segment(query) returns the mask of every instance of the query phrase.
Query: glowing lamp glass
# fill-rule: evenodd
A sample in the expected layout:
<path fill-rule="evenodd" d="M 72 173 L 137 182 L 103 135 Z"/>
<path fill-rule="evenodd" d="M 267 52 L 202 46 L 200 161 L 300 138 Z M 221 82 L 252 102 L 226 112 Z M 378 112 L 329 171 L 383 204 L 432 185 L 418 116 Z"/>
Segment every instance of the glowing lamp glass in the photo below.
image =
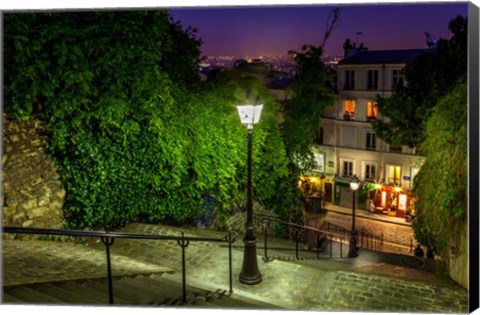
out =
<path fill-rule="evenodd" d="M 250 105 L 239 105 L 241 106 L 237 106 L 238 113 L 242 124 L 247 126 L 248 129 L 252 129 L 254 124 L 258 123 L 263 107 L 263 105 L 256 105 L 258 106 Z"/>

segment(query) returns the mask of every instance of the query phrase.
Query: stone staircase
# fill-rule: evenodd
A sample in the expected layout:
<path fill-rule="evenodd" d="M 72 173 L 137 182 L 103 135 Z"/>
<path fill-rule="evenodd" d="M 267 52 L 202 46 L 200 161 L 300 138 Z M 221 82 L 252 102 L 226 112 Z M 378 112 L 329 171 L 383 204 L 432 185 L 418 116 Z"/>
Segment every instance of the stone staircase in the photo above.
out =
<path fill-rule="evenodd" d="M 183 301 L 182 286 L 178 276 L 153 274 L 145 275 L 118 277 L 113 279 L 114 306 L 163 306 L 200 308 L 259 309 L 270 309 L 279 307 L 273 305 L 233 295 L 229 296 L 228 292 L 220 289 L 213 292 L 187 285 L 187 292 L 186 301 Z M 91 279 L 17 285 L 3 287 L 2 303 L 6 304 L 67 305 L 109 305 L 108 282 L 106 278 L 99 279 Z"/>

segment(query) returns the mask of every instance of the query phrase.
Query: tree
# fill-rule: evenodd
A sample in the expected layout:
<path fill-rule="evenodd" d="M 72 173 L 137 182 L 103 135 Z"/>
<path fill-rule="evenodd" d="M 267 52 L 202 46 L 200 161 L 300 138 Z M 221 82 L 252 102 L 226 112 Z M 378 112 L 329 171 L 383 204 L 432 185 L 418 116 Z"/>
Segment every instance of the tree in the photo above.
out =
<path fill-rule="evenodd" d="M 378 108 L 382 116 L 389 119 L 374 121 L 372 124 L 377 134 L 388 143 L 416 147 L 424 140 L 424 130 L 426 121 L 431 113 L 432 109 L 442 97 L 449 93 L 457 83 L 465 80 L 467 72 L 467 19 L 459 15 L 449 23 L 449 28 L 452 33 L 451 39 L 440 39 L 437 43 L 436 48 L 430 50 L 409 60 L 405 66 L 404 73 L 407 82 L 407 86 L 398 86 L 391 97 L 385 98 L 378 97 Z"/>
<path fill-rule="evenodd" d="M 435 252 L 446 258 L 448 254 L 448 242 L 455 239 L 461 225 L 465 223 L 467 204 L 467 179 L 468 175 L 467 154 L 468 150 L 467 137 L 468 132 L 467 119 L 467 83 L 460 83 L 435 106 L 425 128 L 425 140 L 421 145 L 421 149 L 426 158 L 424 163 L 414 182 L 414 192 L 418 197 L 416 204 L 416 210 L 417 216 L 413 224 L 415 235 L 419 242 L 427 245 Z"/>
<path fill-rule="evenodd" d="M 288 91 L 290 95 L 285 102 L 283 110 L 284 120 L 282 130 L 289 156 L 296 164 L 302 165 L 305 170 L 311 168 L 312 164 L 312 154 L 310 150 L 310 146 L 321 124 L 321 117 L 327 107 L 332 105 L 334 100 L 333 85 L 333 76 L 329 72 L 322 59 L 323 55 L 323 48 L 327 41 L 339 18 L 339 9 L 333 9 L 327 23 L 327 29 L 321 45 L 317 46 L 311 45 L 303 45 L 301 52 L 289 52 L 294 54 L 295 61 L 297 65 L 297 81 Z"/>
<path fill-rule="evenodd" d="M 183 32 L 178 23 L 172 23 L 166 10 L 158 11 L 137 11 L 54 13 L 10 13 L 4 15 L 5 31 L 4 51 L 5 69 L 5 108 L 15 118 L 26 118 L 31 115 L 58 107 L 59 103 L 69 102 L 74 107 L 81 103 L 83 107 L 96 102 L 101 98 L 132 98 L 144 96 L 151 92 L 152 85 L 134 79 L 144 77 L 142 81 L 149 81 L 161 71 L 177 84 L 184 85 L 199 76 L 191 75 L 196 73 L 200 42 L 191 28 Z"/>

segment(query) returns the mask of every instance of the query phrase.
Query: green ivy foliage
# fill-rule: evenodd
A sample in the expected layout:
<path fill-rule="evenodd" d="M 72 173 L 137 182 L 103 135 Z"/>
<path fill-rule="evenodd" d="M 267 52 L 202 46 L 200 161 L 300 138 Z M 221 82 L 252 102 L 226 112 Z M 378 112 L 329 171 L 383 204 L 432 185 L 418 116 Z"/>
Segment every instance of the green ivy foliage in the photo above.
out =
<path fill-rule="evenodd" d="M 467 118 L 467 84 L 463 83 L 456 86 L 454 90 L 442 99 L 434 108 L 431 116 L 428 120 L 425 128 L 426 138 L 421 147 L 425 153 L 426 159 L 419 173 L 415 178 L 414 192 L 419 197 L 416 203 L 417 215 L 413 225 L 416 237 L 420 242 L 429 246 L 435 252 L 441 255 L 448 255 L 448 243 L 456 238 L 456 234 L 466 220 L 467 198 L 467 182 L 468 170 L 467 153 L 468 149 L 467 138 L 468 133 Z"/>
<path fill-rule="evenodd" d="M 261 81 L 242 72 L 234 71 L 226 71 L 217 75 L 213 82 L 214 94 L 220 97 L 222 103 L 229 103 L 233 106 L 247 104 L 263 104 L 263 109 L 259 123 L 253 127 L 253 182 L 255 199 L 282 216 L 295 204 L 295 195 L 297 191 L 295 184 L 297 178 L 289 169 L 290 161 L 287 156 L 285 144 L 280 129 L 280 105 L 271 95 Z M 247 181 L 246 165 L 247 157 L 247 129 L 237 123 L 237 128 L 241 129 L 236 133 L 241 135 L 236 141 L 239 145 L 238 149 L 240 162 L 239 189 L 245 192 Z M 234 112 L 234 120 L 239 121 L 237 112 Z"/>
<path fill-rule="evenodd" d="M 133 221 L 154 222 L 169 219 L 179 222 L 207 215 L 223 220 L 230 214 L 235 203 L 242 202 L 246 187 L 247 131 L 240 123 L 235 105 L 253 101 L 252 97 L 265 104 L 261 120 L 254 132 L 254 186 L 256 199 L 279 212 L 288 202 L 294 187 L 288 171 L 285 147 L 279 132 L 277 113 L 280 107 L 258 81 L 227 74 L 215 82 L 199 85 L 196 73 L 200 42 L 192 29 L 182 30 L 178 23 L 172 22 L 166 11 L 130 11 L 5 14 L 5 111 L 13 118 L 25 120 L 35 114 L 46 122 L 50 140 L 48 148 L 52 154 L 67 191 L 66 210 L 69 228 L 114 228 Z"/>
<path fill-rule="evenodd" d="M 400 144 L 415 147 L 422 143 L 425 138 L 424 131 L 427 119 L 431 114 L 433 107 L 459 83 L 467 79 L 467 33 L 468 17 L 458 16 L 449 22 L 449 28 L 452 36 L 448 39 L 439 39 L 435 48 L 429 50 L 410 59 L 403 70 L 407 84 L 396 88 L 392 96 L 385 98 L 377 97 L 379 111 L 383 117 L 388 117 L 388 120 L 373 120 L 372 125 L 379 137 L 391 144 Z"/>
<path fill-rule="evenodd" d="M 335 100 L 332 87 L 333 76 L 328 72 L 322 59 L 323 55 L 323 46 L 304 45 L 301 52 L 295 53 L 295 59 L 297 66 L 297 81 L 293 86 L 289 88 L 290 97 L 285 101 L 283 113 L 284 113 L 284 119 L 282 127 L 282 131 L 285 142 L 288 149 L 288 154 L 292 161 L 297 165 L 303 166 L 302 172 L 310 169 L 313 165 L 312 153 L 310 146 L 317 132 L 321 126 L 321 118 L 326 108 L 333 105 Z"/>

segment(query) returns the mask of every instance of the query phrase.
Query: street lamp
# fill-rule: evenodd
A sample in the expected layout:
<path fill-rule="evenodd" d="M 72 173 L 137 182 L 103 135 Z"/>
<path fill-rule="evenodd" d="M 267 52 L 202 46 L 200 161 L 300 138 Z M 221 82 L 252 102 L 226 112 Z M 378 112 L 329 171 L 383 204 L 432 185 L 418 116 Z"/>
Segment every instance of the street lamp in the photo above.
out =
<path fill-rule="evenodd" d="M 253 192 L 252 169 L 252 143 L 253 125 L 259 121 L 263 105 L 254 106 L 252 105 L 242 105 L 237 107 L 240 118 L 242 124 L 246 126 L 248 130 L 248 157 L 247 170 L 248 174 L 247 185 L 247 211 L 246 232 L 243 240 L 244 244 L 244 254 L 242 268 L 239 277 L 239 281 L 244 284 L 253 285 L 260 283 L 262 280 L 262 276 L 258 268 L 256 249 L 256 238 L 254 234 L 253 215 Z"/>
<path fill-rule="evenodd" d="M 350 240 L 348 257 L 354 258 L 358 256 L 356 245 L 356 241 L 355 220 L 355 215 L 356 205 L 355 194 L 358 189 L 360 185 L 360 182 L 358 178 L 354 175 L 352 179 L 349 181 L 351 190 L 352 189 L 353 193 L 352 214 L 352 227 Z"/>

